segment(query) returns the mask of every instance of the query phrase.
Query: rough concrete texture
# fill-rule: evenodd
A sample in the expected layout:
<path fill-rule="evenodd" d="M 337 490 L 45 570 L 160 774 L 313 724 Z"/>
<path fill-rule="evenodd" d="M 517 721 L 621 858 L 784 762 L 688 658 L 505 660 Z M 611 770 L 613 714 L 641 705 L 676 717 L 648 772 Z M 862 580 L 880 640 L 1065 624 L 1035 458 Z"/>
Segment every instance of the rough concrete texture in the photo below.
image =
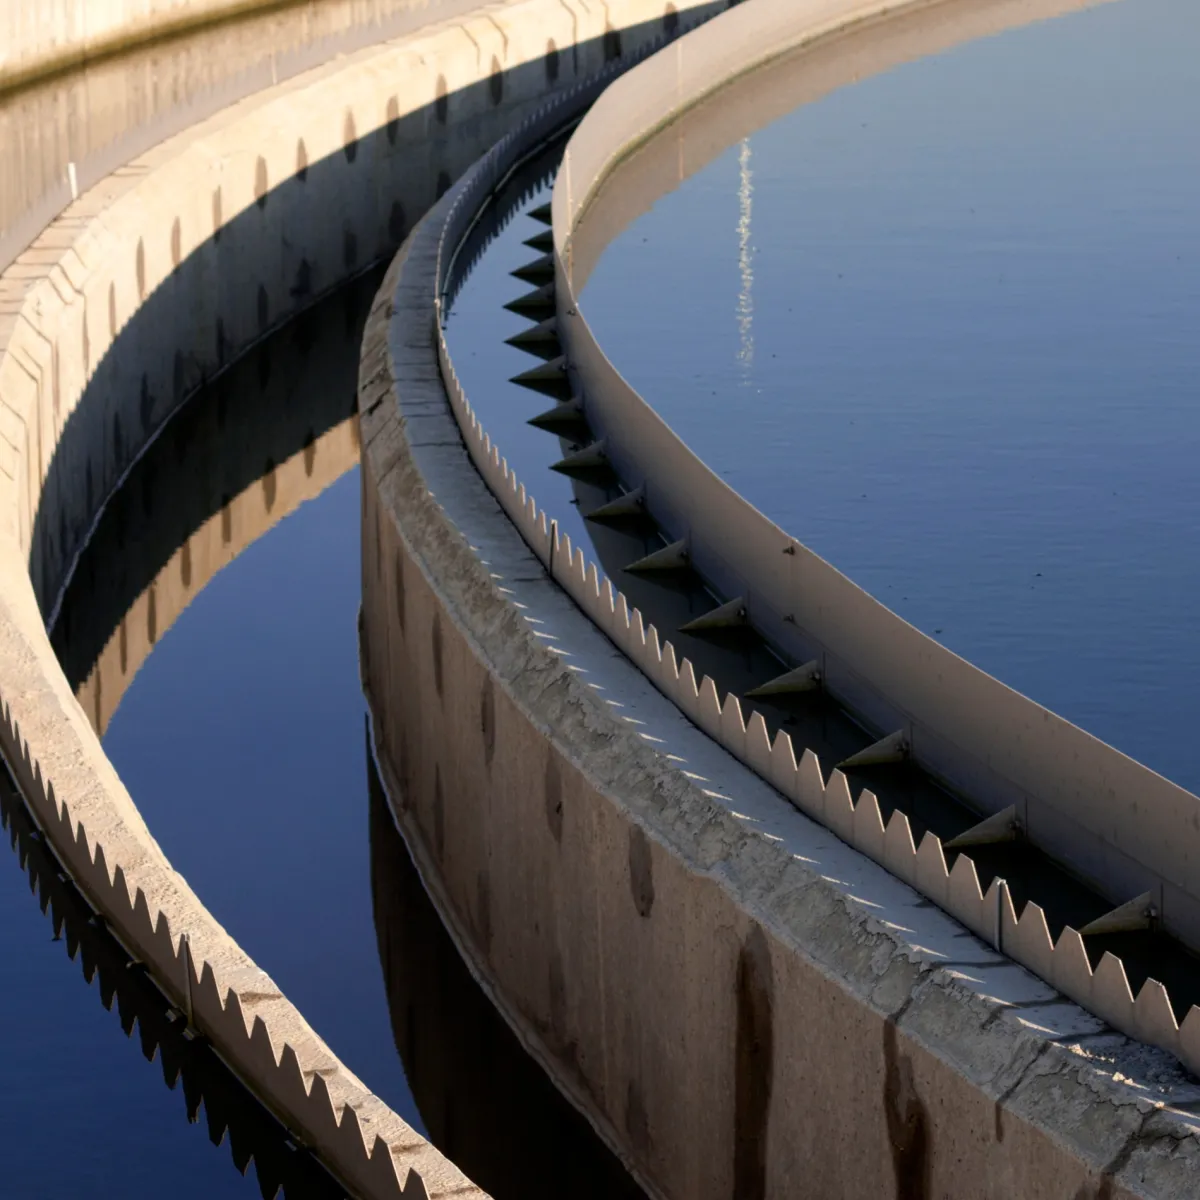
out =
<path fill-rule="evenodd" d="M 565 86 L 661 32 L 664 17 L 657 3 L 610 3 L 605 11 L 565 2 L 514 0 L 331 63 L 231 107 L 136 159 L 83 195 L 0 276 L 0 729 L 0 742 L 32 811 L 88 896 L 154 972 L 180 1009 L 193 1008 L 197 1026 L 357 1195 L 409 1195 L 478 1194 L 468 1181 L 356 1080 L 218 923 L 166 860 L 103 752 L 50 647 L 44 628 L 98 513 L 139 454 L 191 392 L 254 341 L 393 248 L 414 220 L 488 144 L 555 86 Z"/>
<path fill-rule="evenodd" d="M 365 336 L 359 389 L 364 456 L 362 660 L 383 774 L 421 870 L 465 952 L 530 1047 L 654 1195 L 697 1198 L 735 1196 L 1185 1197 L 1196 1193 L 1198 1088 L 1166 1054 L 1125 1040 L 985 945 L 920 896 L 805 817 L 701 733 L 649 684 L 551 581 L 474 470 L 451 413 L 436 356 L 437 239 L 456 196 L 451 192 L 416 230 L 388 274 Z"/>

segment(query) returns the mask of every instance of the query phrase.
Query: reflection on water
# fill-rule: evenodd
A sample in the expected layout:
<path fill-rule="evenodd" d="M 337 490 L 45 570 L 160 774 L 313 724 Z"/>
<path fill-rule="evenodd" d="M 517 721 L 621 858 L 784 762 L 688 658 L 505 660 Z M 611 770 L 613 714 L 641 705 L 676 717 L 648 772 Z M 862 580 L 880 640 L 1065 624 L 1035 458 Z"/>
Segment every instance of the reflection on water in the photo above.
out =
<path fill-rule="evenodd" d="M 440 927 L 389 821 L 381 833 L 377 795 L 365 839 L 362 700 L 357 671 L 356 618 L 360 598 L 358 441 L 354 406 L 362 326 L 381 274 L 377 270 L 333 295 L 256 348 L 188 402 L 134 468 L 102 516 L 67 588 L 52 637 L 64 669 L 156 839 L 214 914 L 282 988 L 347 1065 L 409 1122 L 425 1133 L 499 1199 L 561 1192 L 564 1179 L 581 1196 L 635 1195 L 620 1168 L 524 1052 L 474 983 Z M 109 1178 L 124 1171 L 125 1151 L 96 1152 Z M 109 1069 L 120 1083 L 131 1069 L 120 1061 Z M 63 1090 L 40 1088 L 63 1104 Z"/>
<path fill-rule="evenodd" d="M 371 931 L 367 851 L 360 824 L 365 788 L 358 738 L 363 706 L 357 671 L 356 620 L 360 594 L 356 389 L 361 330 L 381 272 L 376 271 L 337 293 L 267 340 L 189 402 L 132 471 L 104 514 L 68 588 L 53 640 L 84 708 L 103 732 L 105 748 L 159 843 L 215 916 L 292 1000 L 351 1070 L 407 1120 L 420 1124 L 398 1060 L 390 1051 L 386 1008 Z"/>
<path fill-rule="evenodd" d="M 630 226 L 598 262 L 582 300 L 591 324 L 620 369 L 712 467 L 772 517 L 928 633 L 1002 679 L 1188 787 L 1200 787 L 1187 700 L 1200 663 L 1200 629 L 1191 616 L 1200 563 L 1185 547 L 1200 510 L 1194 382 L 1200 368 L 1200 228 L 1193 219 L 1200 169 L 1191 117 L 1198 108 L 1200 11 L 1187 0 L 1112 4 L 1000 35 L 872 77 L 795 111 L 753 136 L 753 237 L 746 242 L 745 156 L 737 143 Z M 753 275 L 754 355 L 746 362 L 743 313 L 748 248 Z M 631 277 L 660 303 L 630 304 Z"/>
<path fill-rule="evenodd" d="M 367 764 L 370 798 L 371 878 L 379 956 L 387 988 L 394 1040 L 431 1138 L 463 1171 L 494 1197 L 632 1200 L 643 1195 L 616 1160 L 532 1060 L 474 980 L 440 920 L 395 825 L 368 745 Z"/>
<path fill-rule="evenodd" d="M 183 1020 L 65 876 L 0 765 L 0 817 L 36 897 L 21 896 L 22 873 L 7 866 L 0 870 L 0 949 L 7 967 L 0 1002 L 5 1025 L 23 1035 L 6 1042 L 6 1088 L 0 1099 L 0 1117 L 5 1133 L 5 1195 L 24 1198 L 81 1195 L 161 1196 L 169 1178 L 172 1196 L 275 1195 L 281 1187 L 289 1200 L 337 1200 L 345 1194 L 311 1156 L 296 1147 L 270 1113 L 251 1096 L 204 1039 L 189 1037 Z M 229 1171 L 223 1156 L 208 1154 L 180 1116 L 195 1124 L 202 1121 L 212 1145 L 226 1144 L 238 1170 L 249 1177 L 242 1183 Z M 157 1062 L 164 1082 L 181 1096 L 168 1104 L 151 1070 L 139 1067 L 117 1033 L 117 1026 L 139 1046 L 146 1063 Z M 111 1015 L 105 1018 L 95 1000 L 69 979 L 71 958 Z"/>

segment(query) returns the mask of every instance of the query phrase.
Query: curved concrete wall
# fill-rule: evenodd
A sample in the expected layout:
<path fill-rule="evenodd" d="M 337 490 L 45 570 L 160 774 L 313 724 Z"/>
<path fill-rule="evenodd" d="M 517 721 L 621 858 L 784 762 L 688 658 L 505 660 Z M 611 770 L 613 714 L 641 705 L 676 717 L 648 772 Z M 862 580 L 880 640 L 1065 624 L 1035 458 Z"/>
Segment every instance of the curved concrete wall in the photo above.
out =
<path fill-rule="evenodd" d="M 215 1144 L 224 1140 L 239 1171 L 251 1156 L 263 1195 L 275 1196 L 282 1187 L 285 1195 L 307 1196 L 315 1200 L 343 1200 L 344 1192 L 309 1151 L 292 1143 L 288 1132 L 245 1086 L 206 1039 L 194 1037 L 160 988 L 103 921 L 96 921 L 93 908 L 69 877 L 20 797 L 11 788 L 7 772 L 0 763 L 0 815 L 12 849 L 48 916 L 65 953 L 78 962 L 85 984 L 97 983 L 96 999 L 112 1012 L 131 1042 L 136 1031 L 138 1046 L 149 1064 L 156 1061 L 168 1089 L 181 1084 L 191 1117 L 203 1106 L 209 1137 Z"/>
<path fill-rule="evenodd" d="M 1178 1106 L 1200 1092 L 1167 1057 L 1114 1035 L 805 816 L 720 749 L 612 648 L 611 638 L 635 653 L 641 633 L 578 553 L 572 553 L 505 465 L 461 392 L 436 324 L 446 267 L 478 209 L 541 130 L 537 126 L 490 153 L 418 226 L 389 271 L 365 335 L 360 381 L 364 452 L 362 660 L 382 777 L 423 879 L 476 973 L 526 1042 L 656 1197 L 747 1198 L 781 1195 L 935 1197 L 1187 1196 L 1197 1161 L 1192 1119 Z M 1121 1092 L 1126 1073 L 1171 1080 L 1159 1110 L 1139 1121 L 1134 1090 Z M 609 606 L 605 634 L 591 622 Z"/>
<path fill-rule="evenodd" d="M 316 0 L 298 5 L 254 5 L 234 19 L 201 26 L 184 37 L 162 39 L 83 63 L 78 69 L 55 73 L 6 91 L 0 82 L 0 270 L 7 266 L 69 203 L 136 155 L 235 102 L 341 55 L 411 32 L 436 19 L 448 19 L 478 6 L 478 0 Z M 16 4 L 14 8 L 37 12 L 37 6 Z"/>
<path fill-rule="evenodd" d="M 121 52 L 148 41 L 177 35 L 242 16 L 289 8 L 314 8 L 314 0 L 38 0 L 37 4 L 19 0 L 5 0 L 0 6 L 0 91 L 20 85 L 42 75 L 67 69 L 92 59 Z M 359 7 L 372 6 L 374 0 L 359 0 Z"/>
<path fill-rule="evenodd" d="M 0 278 L 0 742 L 30 809 L 84 893 L 153 972 L 176 1005 L 356 1195 L 478 1195 L 468 1180 L 362 1086 L 219 924 L 166 860 L 106 758 L 43 632 L 97 515 L 133 462 L 191 391 L 263 334 L 394 248 L 410 224 L 476 155 L 550 91 L 584 76 L 662 30 L 658 5 L 610 4 L 604 12 L 560 0 L 515 0 L 332 63 L 233 106 L 141 156 L 80 197 Z"/>
<path fill-rule="evenodd" d="M 610 87 L 573 136 L 553 195 L 559 318 L 564 346 L 592 427 L 627 484 L 646 486 L 648 507 L 673 537 L 687 538 L 692 561 L 726 596 L 741 597 L 755 627 L 797 664 L 819 658 L 825 687 L 884 734 L 901 730 L 910 753 L 924 768 L 993 813 L 1014 804 L 1029 839 L 1092 883 L 1116 905 L 1149 891 L 1164 926 L 1193 946 L 1200 943 L 1200 800 L 995 680 L 912 627 L 763 516 L 698 459 L 619 373 L 588 328 L 574 265 L 574 238 L 583 235 L 585 273 L 603 236 L 585 232 L 594 222 L 606 231 L 629 212 L 621 183 L 638 172 L 636 150 L 678 115 L 757 65 L 886 11 L 858 0 L 827 0 L 806 4 L 753 0 L 719 27 L 699 31 Z M 1037 904 L 1015 913 L 1001 880 L 983 897 L 970 862 L 961 856 L 948 878 L 939 840 L 928 834 L 917 852 L 903 814 L 895 813 L 885 832 L 869 791 L 854 806 L 840 783 L 835 805 L 818 786 L 822 773 L 808 750 L 797 767 L 789 739 L 770 747 L 757 715 L 747 725 L 737 696 L 720 697 L 707 678 L 692 701 L 689 686 L 679 703 L 728 748 L 859 847 L 916 885 L 981 934 L 992 927 L 1008 953 L 1119 1028 L 1163 1046 L 1200 1070 L 1200 1010 L 1177 1022 L 1161 983 L 1150 979 L 1134 999 L 1120 962 L 1108 954 L 1094 975 L 1075 929 L 1066 928 L 1054 944 Z M 699 166 L 714 148 L 702 142 L 679 169 L 685 173 Z M 1015 12 L 1037 16 L 1038 6 L 1022 5 Z"/>

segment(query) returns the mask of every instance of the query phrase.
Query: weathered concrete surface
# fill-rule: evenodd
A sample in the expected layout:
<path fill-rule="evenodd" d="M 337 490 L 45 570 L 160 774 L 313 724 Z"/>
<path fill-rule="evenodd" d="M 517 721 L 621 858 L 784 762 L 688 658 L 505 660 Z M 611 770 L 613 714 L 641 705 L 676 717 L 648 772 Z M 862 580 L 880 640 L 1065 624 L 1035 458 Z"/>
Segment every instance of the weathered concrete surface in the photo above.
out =
<path fill-rule="evenodd" d="M 985 946 L 926 901 L 805 817 L 701 734 L 616 651 L 549 580 L 473 469 L 449 409 L 434 350 L 435 251 L 452 192 L 415 231 L 389 272 L 365 334 L 360 382 L 364 453 L 362 659 L 382 771 L 416 860 L 458 940 L 517 1029 L 654 1195 L 674 1197 L 863 1196 L 1016 1198 L 1184 1197 L 1196 1194 L 1200 1156 L 1192 1113 L 1200 1091 L 1168 1056 L 1124 1039 Z"/>
<path fill-rule="evenodd" d="M 0 277 L 0 744 L 26 799 L 56 852 L 91 900 L 222 1053 L 357 1195 L 400 1195 L 479 1194 L 466 1178 L 362 1086 L 231 938 L 167 861 L 106 757 L 43 632 L 97 514 L 143 449 L 191 392 L 253 342 L 395 247 L 411 223 L 482 149 L 540 99 L 662 31 L 659 5 L 630 0 L 601 9 L 559 0 L 512 0 L 321 67 L 223 111 L 129 163 L 79 198 Z"/>

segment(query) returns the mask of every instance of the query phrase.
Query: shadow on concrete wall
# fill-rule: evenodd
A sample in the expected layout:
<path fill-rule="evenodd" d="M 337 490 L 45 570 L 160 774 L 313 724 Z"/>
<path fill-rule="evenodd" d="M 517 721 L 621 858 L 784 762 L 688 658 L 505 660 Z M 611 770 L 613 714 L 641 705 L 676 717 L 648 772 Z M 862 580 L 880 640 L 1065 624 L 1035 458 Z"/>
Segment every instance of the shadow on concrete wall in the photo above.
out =
<path fill-rule="evenodd" d="M 266 504 L 275 464 L 304 458 L 323 435 L 344 425 L 355 390 L 361 329 L 379 280 L 377 270 L 354 280 L 260 344 L 185 405 L 137 464 L 107 506 L 66 591 L 53 639 L 73 688 L 86 684 L 129 613 L 179 557 L 178 551 L 221 514 L 220 496 L 242 494 L 262 510 L 263 524 L 235 522 L 233 553 L 260 537 L 283 515 L 289 498 L 279 493 L 273 513 Z M 637 1197 L 641 1194 L 619 1163 L 527 1054 L 464 965 L 420 881 L 392 819 L 368 751 L 371 883 L 378 944 L 395 1039 L 412 1091 L 433 1142 L 486 1190 L 497 1196 Z M 323 1173 L 297 1175 L 293 1152 L 269 1115 L 215 1057 L 183 1037 L 159 991 L 143 975 L 127 972 L 121 946 L 86 920 L 92 911 L 68 882 L 58 878 L 22 804 L 11 803 L 0 779 L 0 809 L 31 875 L 64 927 L 72 957 L 81 941 L 85 978 L 98 978 L 106 1007 L 115 994 L 126 1033 L 137 1024 L 147 1058 L 158 1050 L 169 1087 L 182 1074 L 190 1117 L 203 1105 L 214 1143 L 229 1130 L 235 1163 L 243 1171 L 252 1156 L 267 1195 L 280 1185 L 293 1197 L 342 1195 Z M 129 685 L 140 661 L 131 656 L 118 682 Z M 198 592 L 206 581 L 197 564 L 191 587 Z M 356 456 L 332 465 L 338 475 L 356 463 Z M 114 706 L 120 694 L 110 681 L 105 703 Z M 527 1166 L 537 1155 L 540 1169 L 532 1179 Z"/>
<path fill-rule="evenodd" d="M 477 0 L 284 0 L 207 25 L 164 36 L 117 54 L 90 57 L 80 65 L 14 87 L 0 85 L 0 269 L 5 268 L 71 201 L 70 167 L 74 166 L 76 187 L 81 193 L 151 146 L 249 95 L 358 49 L 401 36 L 435 20 L 446 20 L 477 7 Z"/>
<path fill-rule="evenodd" d="M 357 465 L 357 375 L 362 328 L 384 269 L 369 271 L 305 311 L 283 329 L 265 339 L 183 405 L 157 440 L 147 449 L 105 507 L 65 589 L 50 638 L 66 677 L 100 736 L 144 657 L 183 609 L 181 601 L 199 592 L 219 569 L 309 497 L 305 482 L 327 483 Z M 149 614 L 149 594 L 154 595 L 155 637 L 131 640 L 126 623 L 142 608 Z M 284 466 L 298 459 L 301 488 L 289 487 Z M 345 423 L 351 435 L 331 447 L 325 435 Z M 111 664 L 103 654 L 116 636 L 119 647 Z"/>
<path fill-rule="evenodd" d="M 274 183 L 260 158 L 255 181 L 256 203 L 222 224 L 220 186 L 212 194 L 215 232 L 182 259 L 177 251 L 178 226 L 146 230 L 146 237 L 164 241 L 148 253 L 171 253 L 173 267 L 161 285 L 146 294 L 146 239 L 128 247 L 129 269 L 141 301 L 122 326 L 111 293 L 109 319 L 113 338 L 64 424 L 48 468 L 33 523 L 29 568 L 40 607 L 50 619 L 96 516 L 132 464 L 188 396 L 230 366 L 239 355 L 352 277 L 391 257 L 410 228 L 461 172 L 512 126 L 551 96 L 633 49 L 684 26 L 670 5 L 662 18 L 560 50 L 550 43 L 543 59 L 502 70 L 497 62 L 490 77 L 450 93 L 441 79 L 432 101 L 403 116 L 394 98 L 387 111 L 397 114 L 375 129 L 360 129 L 348 109 L 342 149 L 308 163 L 303 137 L 297 142 L 294 173 Z M 57 370 L 50 383 L 55 411 L 60 403 Z M 86 325 L 81 332 L 83 361 L 88 359 Z"/>

